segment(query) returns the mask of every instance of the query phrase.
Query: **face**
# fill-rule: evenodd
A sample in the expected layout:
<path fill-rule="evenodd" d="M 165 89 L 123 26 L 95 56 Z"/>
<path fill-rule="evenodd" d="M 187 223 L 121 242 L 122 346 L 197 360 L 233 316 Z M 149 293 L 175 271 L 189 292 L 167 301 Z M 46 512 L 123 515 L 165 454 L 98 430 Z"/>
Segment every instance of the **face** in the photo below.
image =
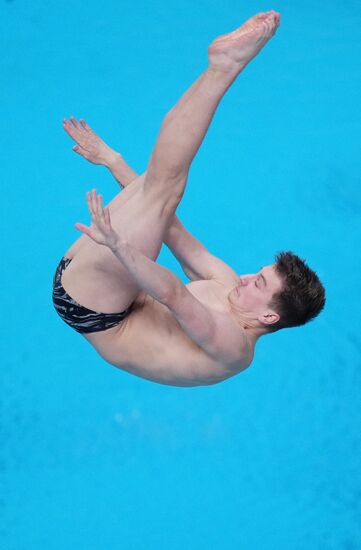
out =
<path fill-rule="evenodd" d="M 272 323 L 277 321 L 279 317 L 275 312 L 268 307 L 268 305 L 274 293 L 280 291 L 282 287 L 282 280 L 276 273 L 274 267 L 274 263 L 266 266 L 261 267 L 256 274 L 240 275 L 238 285 L 229 293 L 228 298 L 233 307 L 234 311 L 237 312 L 250 319 L 258 319 L 265 323 Z"/>

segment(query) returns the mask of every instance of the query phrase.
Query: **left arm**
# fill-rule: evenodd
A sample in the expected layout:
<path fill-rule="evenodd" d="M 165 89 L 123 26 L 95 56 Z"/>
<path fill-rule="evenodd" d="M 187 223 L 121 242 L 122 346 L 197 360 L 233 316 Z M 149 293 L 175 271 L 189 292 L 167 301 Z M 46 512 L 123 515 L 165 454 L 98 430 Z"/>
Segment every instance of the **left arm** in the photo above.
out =
<path fill-rule="evenodd" d="M 215 353 L 214 347 L 216 327 L 216 322 L 211 312 L 191 294 L 181 280 L 169 270 L 152 261 L 130 245 L 119 240 L 112 249 L 113 253 L 126 268 L 133 278 L 142 289 L 156 300 L 166 306 L 174 315 L 187 335 L 197 344 L 210 353 Z"/>
<path fill-rule="evenodd" d="M 111 249 L 114 254 L 127 270 L 139 287 L 141 287 L 144 291 L 162 304 L 167 305 L 171 296 L 179 291 L 179 287 L 184 286 L 181 280 L 168 269 L 156 263 L 127 243 L 119 239 Z"/>

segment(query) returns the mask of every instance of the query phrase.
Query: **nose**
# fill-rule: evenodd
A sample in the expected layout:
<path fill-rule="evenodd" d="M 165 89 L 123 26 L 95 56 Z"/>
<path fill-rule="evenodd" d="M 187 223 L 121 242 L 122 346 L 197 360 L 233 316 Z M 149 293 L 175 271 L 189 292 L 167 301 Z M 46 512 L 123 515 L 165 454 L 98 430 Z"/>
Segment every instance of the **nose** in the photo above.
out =
<path fill-rule="evenodd" d="M 240 278 L 240 282 L 241 286 L 245 286 L 251 282 L 258 277 L 256 276 L 258 275 L 245 275 L 241 277 Z"/>

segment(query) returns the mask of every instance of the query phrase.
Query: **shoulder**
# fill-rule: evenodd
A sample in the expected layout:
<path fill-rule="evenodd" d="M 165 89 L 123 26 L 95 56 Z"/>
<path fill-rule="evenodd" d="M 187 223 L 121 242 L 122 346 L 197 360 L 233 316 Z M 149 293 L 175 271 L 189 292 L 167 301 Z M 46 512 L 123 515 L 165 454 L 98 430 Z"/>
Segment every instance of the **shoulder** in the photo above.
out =
<path fill-rule="evenodd" d="M 207 346 L 203 346 L 205 351 L 209 353 L 213 358 L 225 365 L 232 365 L 236 368 L 246 368 L 252 360 L 253 356 L 253 346 L 248 337 L 245 330 L 237 322 L 229 309 L 228 302 L 228 294 L 237 283 L 237 278 L 232 272 L 229 276 L 225 276 L 200 282 L 190 283 L 192 294 L 203 302 L 202 306 L 207 310 L 207 317 L 212 330 L 207 341 Z M 202 297 L 201 289 L 206 289 L 210 290 L 210 294 L 205 293 Z M 202 318 L 202 323 L 206 320 Z"/>
<path fill-rule="evenodd" d="M 237 284 L 238 276 L 234 269 L 224 262 L 218 258 L 215 258 L 215 260 L 212 272 L 210 279 L 218 282 L 226 286 Z"/>

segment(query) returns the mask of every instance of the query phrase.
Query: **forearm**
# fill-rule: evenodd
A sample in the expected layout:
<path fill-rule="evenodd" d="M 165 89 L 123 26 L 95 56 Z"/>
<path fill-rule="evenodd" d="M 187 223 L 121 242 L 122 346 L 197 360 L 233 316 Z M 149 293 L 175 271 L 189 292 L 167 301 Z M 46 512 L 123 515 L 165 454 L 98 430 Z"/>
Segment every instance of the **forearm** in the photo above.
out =
<path fill-rule="evenodd" d="M 123 188 L 130 184 L 134 180 L 138 177 L 138 174 L 127 164 L 122 155 L 114 151 L 112 158 L 106 165 L 106 166 L 120 185 Z"/>
<path fill-rule="evenodd" d="M 174 216 L 172 223 L 169 226 L 164 238 L 164 242 L 178 261 L 187 277 L 192 280 L 203 278 L 197 269 L 200 255 L 206 251 L 206 248 L 195 238 L 187 230 L 182 224 L 178 217 Z"/>
<path fill-rule="evenodd" d="M 183 285 L 182 281 L 169 270 L 154 262 L 130 245 L 119 240 L 117 245 L 112 250 L 113 253 L 126 269 L 138 285 L 142 289 L 156 300 L 165 305 L 169 302 L 170 298 L 176 294 Z"/>

